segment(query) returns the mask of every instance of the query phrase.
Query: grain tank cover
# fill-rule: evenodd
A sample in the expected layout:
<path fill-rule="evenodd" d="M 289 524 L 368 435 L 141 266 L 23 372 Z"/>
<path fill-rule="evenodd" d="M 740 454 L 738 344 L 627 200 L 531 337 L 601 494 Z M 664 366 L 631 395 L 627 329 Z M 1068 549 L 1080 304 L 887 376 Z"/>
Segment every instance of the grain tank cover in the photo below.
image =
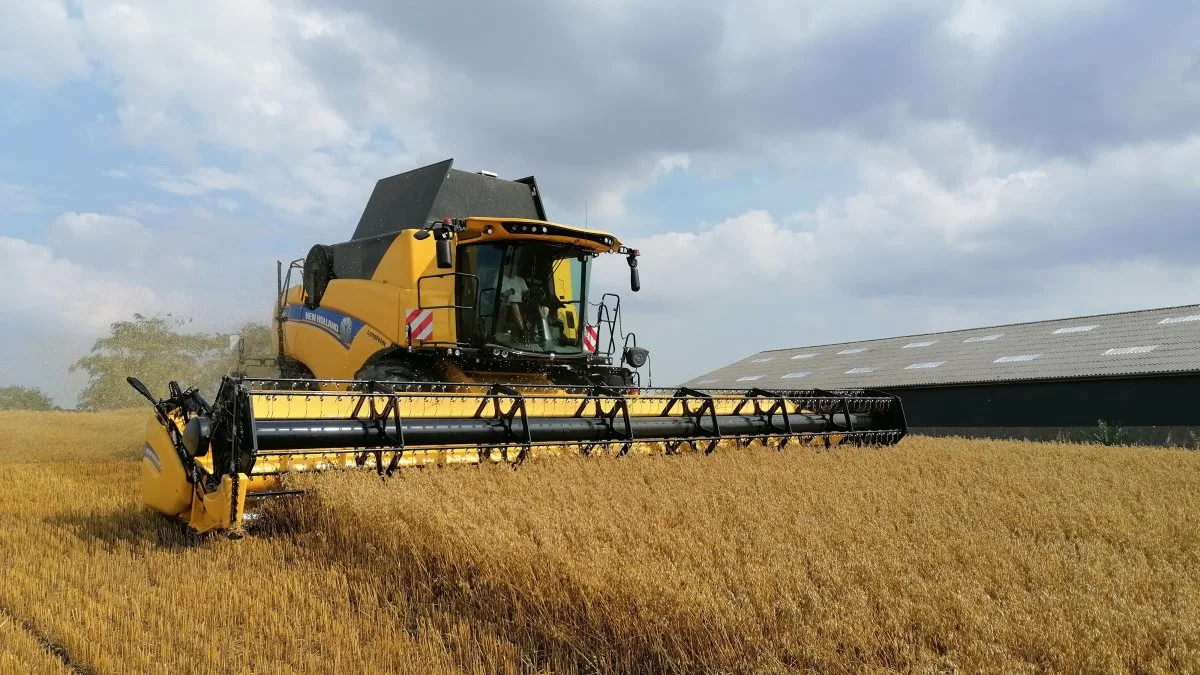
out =
<path fill-rule="evenodd" d="M 378 180 L 352 238 L 358 240 L 394 234 L 402 230 L 421 227 L 433 220 L 445 218 L 465 218 L 475 216 L 545 220 L 546 216 L 533 176 L 513 181 L 492 176 L 453 169 L 453 158 L 444 161 Z"/>

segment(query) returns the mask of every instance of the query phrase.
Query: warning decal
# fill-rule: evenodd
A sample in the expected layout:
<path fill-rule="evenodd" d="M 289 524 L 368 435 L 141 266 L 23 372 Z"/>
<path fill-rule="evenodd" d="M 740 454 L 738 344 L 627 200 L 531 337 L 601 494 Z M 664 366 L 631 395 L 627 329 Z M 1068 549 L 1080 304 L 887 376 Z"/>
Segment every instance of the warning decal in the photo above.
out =
<path fill-rule="evenodd" d="M 428 309 L 410 309 L 406 311 L 406 317 L 407 333 L 415 340 L 427 340 L 431 338 L 433 333 L 433 321 L 432 310 Z"/>

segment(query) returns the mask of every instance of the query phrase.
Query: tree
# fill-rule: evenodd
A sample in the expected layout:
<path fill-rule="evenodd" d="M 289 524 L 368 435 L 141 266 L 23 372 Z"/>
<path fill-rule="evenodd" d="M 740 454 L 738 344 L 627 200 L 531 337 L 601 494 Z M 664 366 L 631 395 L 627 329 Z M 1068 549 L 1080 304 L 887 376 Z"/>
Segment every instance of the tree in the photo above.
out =
<path fill-rule="evenodd" d="M 238 332 L 243 344 L 243 353 L 246 358 L 253 359 L 266 359 L 273 358 L 275 351 L 276 334 L 267 326 L 263 324 L 251 322 L 243 325 Z"/>
<path fill-rule="evenodd" d="M 51 397 L 46 394 L 39 389 L 15 385 L 0 387 L 0 410 L 50 410 L 57 409 Z"/>
<path fill-rule="evenodd" d="M 152 317 L 135 314 L 132 320 L 115 322 L 111 326 L 111 333 L 95 342 L 89 355 L 80 359 L 70 367 L 71 372 L 79 370 L 89 373 L 89 381 L 79 398 L 79 408 L 87 410 L 103 410 L 138 406 L 145 403 L 124 379 L 131 375 L 139 378 L 159 396 L 165 395 L 168 381 L 177 380 L 182 387 L 197 386 L 211 397 L 220 378 L 233 368 L 237 358 L 230 335 L 217 333 L 185 333 L 178 330 L 192 321 L 169 314 Z M 249 324 L 239 332 L 253 334 L 257 345 L 257 324 Z"/>

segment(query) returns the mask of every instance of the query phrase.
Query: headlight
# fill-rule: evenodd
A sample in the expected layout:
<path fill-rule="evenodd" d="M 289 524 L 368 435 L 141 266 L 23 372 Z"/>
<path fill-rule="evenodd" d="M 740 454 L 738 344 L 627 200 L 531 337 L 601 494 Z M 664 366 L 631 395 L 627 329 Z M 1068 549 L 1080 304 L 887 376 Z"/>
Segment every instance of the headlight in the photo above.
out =
<path fill-rule="evenodd" d="M 630 347 L 625 350 L 623 358 L 626 364 L 635 369 L 644 366 L 648 358 L 649 350 L 639 347 Z"/>

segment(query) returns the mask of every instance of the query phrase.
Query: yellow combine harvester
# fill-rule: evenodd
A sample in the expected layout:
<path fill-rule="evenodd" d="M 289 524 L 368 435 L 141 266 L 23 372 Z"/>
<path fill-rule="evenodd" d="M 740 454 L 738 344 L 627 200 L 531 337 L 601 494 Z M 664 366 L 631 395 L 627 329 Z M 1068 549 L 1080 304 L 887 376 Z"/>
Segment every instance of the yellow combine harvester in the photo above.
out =
<path fill-rule="evenodd" d="M 509 182 L 492 174 L 457 171 L 449 160 L 378 181 L 351 241 L 330 246 L 319 245 L 281 274 L 274 326 L 279 344 L 269 378 L 225 377 L 211 404 L 196 390 L 170 383 L 169 397 L 159 400 L 134 377 L 129 382 L 156 407 L 147 429 L 141 472 L 144 497 L 151 508 L 185 519 L 196 531 L 239 530 L 249 501 L 296 493 L 284 483 L 290 473 L 362 467 L 387 476 L 404 466 L 496 462 L 518 465 L 528 457 L 546 455 L 711 452 L 722 442 L 772 444 L 893 444 L 907 428 L 898 398 L 877 391 L 647 389 L 640 373 L 650 354 L 620 327 L 620 297 L 609 292 L 593 303 L 588 294 L 592 260 L 607 253 L 626 257 L 632 291 L 639 290 L 638 253 L 610 233 L 548 222 L 534 177 Z M 290 284 L 294 270 L 300 270 L 302 283 Z"/>

